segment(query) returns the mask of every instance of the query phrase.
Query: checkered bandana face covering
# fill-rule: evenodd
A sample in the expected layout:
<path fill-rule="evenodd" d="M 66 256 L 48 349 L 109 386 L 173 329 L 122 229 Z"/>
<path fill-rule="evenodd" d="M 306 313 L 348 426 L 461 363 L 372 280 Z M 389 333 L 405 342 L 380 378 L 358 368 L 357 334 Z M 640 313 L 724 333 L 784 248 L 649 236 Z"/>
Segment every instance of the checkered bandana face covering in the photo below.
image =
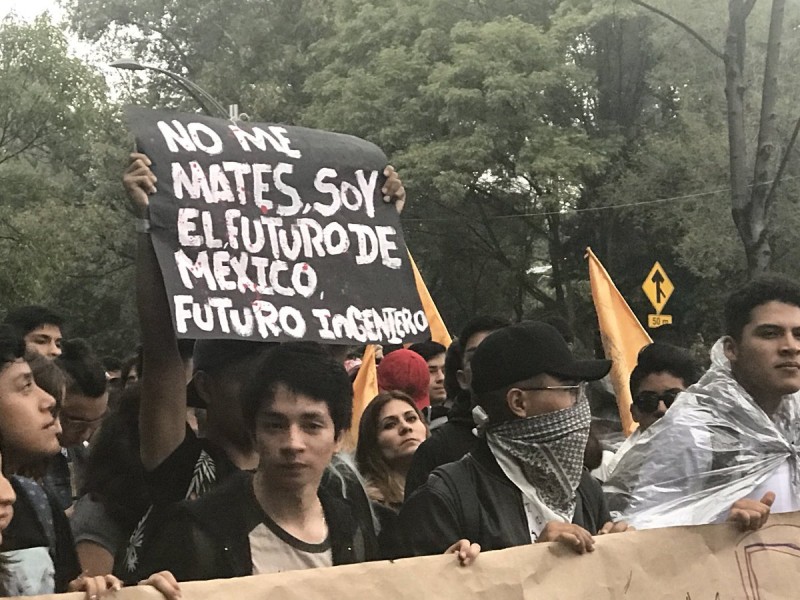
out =
<path fill-rule="evenodd" d="M 584 453 L 588 439 L 591 417 L 589 403 L 582 391 L 575 406 L 557 411 L 523 419 L 510 421 L 487 429 L 486 435 L 490 445 L 509 456 L 516 462 L 526 480 L 546 505 L 557 514 L 562 515 L 569 521 L 574 513 L 576 501 L 576 492 L 582 476 Z"/>

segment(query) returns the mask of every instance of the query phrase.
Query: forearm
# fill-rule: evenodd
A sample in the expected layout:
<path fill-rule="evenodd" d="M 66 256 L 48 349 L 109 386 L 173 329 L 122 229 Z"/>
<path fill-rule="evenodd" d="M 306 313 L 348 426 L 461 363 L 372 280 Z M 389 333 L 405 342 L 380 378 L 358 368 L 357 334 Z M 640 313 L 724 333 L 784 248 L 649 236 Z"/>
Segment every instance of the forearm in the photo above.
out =
<path fill-rule="evenodd" d="M 112 573 L 114 564 L 114 558 L 113 554 L 100 544 L 90 541 L 81 541 L 76 543 L 76 551 L 84 574 L 88 576 L 100 576 Z"/>
<path fill-rule="evenodd" d="M 171 319 L 166 290 L 151 239 L 148 234 L 138 234 L 137 249 L 137 299 L 143 351 L 143 371 L 141 381 L 140 425 L 141 438 L 140 455 L 145 468 L 151 470 L 160 464 L 183 440 L 185 435 L 186 385 L 184 369 Z"/>

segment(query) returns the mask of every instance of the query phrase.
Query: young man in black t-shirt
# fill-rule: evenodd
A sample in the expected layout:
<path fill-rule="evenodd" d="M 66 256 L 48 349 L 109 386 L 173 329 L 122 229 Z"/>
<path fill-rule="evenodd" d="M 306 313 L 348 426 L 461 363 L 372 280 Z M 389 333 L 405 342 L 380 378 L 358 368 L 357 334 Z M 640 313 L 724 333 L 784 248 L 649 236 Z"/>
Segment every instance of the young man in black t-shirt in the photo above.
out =
<path fill-rule="evenodd" d="M 260 460 L 256 473 L 239 473 L 197 501 L 183 503 L 169 518 L 144 560 L 143 571 L 171 570 L 179 580 L 210 579 L 359 562 L 377 557 L 377 544 L 369 515 L 362 515 L 346 500 L 328 493 L 320 481 L 337 448 L 342 431 L 350 422 L 352 407 L 351 385 L 343 367 L 318 345 L 309 343 L 278 345 L 258 362 L 242 395 L 241 407 L 246 429 Z"/>
<path fill-rule="evenodd" d="M 352 416 L 352 387 L 343 366 L 317 344 L 300 342 L 280 345 L 264 355 L 242 395 L 242 411 L 260 460 L 255 474 L 239 473 L 198 500 L 184 502 L 173 511 L 144 560 L 144 573 L 168 569 L 180 581 L 215 579 L 357 563 L 380 557 L 370 515 L 360 511 L 353 501 L 320 484 Z M 460 564 L 470 564 L 480 549 L 461 539 L 446 551 L 457 554 Z"/>
<path fill-rule="evenodd" d="M 238 470 L 255 470 L 259 457 L 248 434 L 249 427 L 242 415 L 238 395 L 243 385 L 254 374 L 253 366 L 267 345 L 251 342 L 202 341 L 195 353 L 207 351 L 208 362 L 195 364 L 191 383 L 187 389 L 186 376 L 170 314 L 168 300 L 161 273 L 147 227 L 141 227 L 137 242 L 137 298 L 143 350 L 141 381 L 142 393 L 140 410 L 141 456 L 153 506 L 136 529 L 123 556 L 119 557 L 114 572 L 127 580 L 138 579 L 139 563 L 151 534 L 158 531 L 166 507 L 181 500 L 200 496 Z M 150 194 L 155 191 L 155 177 L 149 167 L 151 161 L 144 154 L 133 154 L 123 179 L 134 212 L 140 220 L 147 221 Z M 356 477 L 347 472 L 342 480 L 331 474 L 323 476 L 323 485 L 330 485 L 332 493 L 358 498 L 358 510 L 369 513 L 368 500 Z M 200 400 L 207 410 L 206 437 L 199 440 L 186 425 L 187 400 L 191 398 Z M 391 167 L 386 168 L 387 180 L 381 190 L 400 210 L 405 202 L 405 192 L 397 175 Z M 225 347 L 236 346 L 231 360 L 226 360 Z"/>

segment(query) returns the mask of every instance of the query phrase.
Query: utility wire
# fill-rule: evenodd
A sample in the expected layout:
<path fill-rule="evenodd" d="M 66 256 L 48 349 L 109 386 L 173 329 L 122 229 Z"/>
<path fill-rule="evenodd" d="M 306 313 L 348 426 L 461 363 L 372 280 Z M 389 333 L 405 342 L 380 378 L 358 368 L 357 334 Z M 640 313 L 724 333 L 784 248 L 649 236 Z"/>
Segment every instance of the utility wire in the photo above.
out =
<path fill-rule="evenodd" d="M 542 217 L 556 215 L 564 215 L 611 210 L 664 203 L 685 201 L 718 194 L 731 192 L 731 188 L 720 189 L 678 196 L 619 204 L 581 208 L 569 208 L 561 210 L 497 215 L 486 217 L 487 220 L 497 220 Z M 411 218 L 403 219 L 403 222 L 440 222 L 459 221 L 462 217 L 440 217 L 426 218 Z M 800 175 L 790 177 L 783 177 L 781 181 L 788 181 L 800 178 Z M 766 181 L 759 185 L 767 185 L 773 181 Z"/>

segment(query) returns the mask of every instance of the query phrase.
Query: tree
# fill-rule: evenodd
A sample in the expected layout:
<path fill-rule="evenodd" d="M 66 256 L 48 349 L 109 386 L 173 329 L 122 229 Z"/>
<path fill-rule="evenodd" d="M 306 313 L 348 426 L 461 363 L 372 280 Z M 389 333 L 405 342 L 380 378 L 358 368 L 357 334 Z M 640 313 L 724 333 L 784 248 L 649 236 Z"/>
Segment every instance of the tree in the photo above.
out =
<path fill-rule="evenodd" d="M 728 0 L 729 21 L 723 51 L 717 48 L 691 26 L 667 12 L 641 0 L 630 0 L 635 4 L 667 19 L 683 29 L 725 65 L 725 91 L 727 102 L 727 122 L 729 146 L 731 201 L 732 216 L 743 244 L 750 277 L 769 270 L 772 260 L 769 219 L 770 211 L 785 169 L 800 129 L 799 116 L 780 159 L 776 161 L 776 151 L 778 147 L 776 106 L 778 98 L 778 73 L 784 25 L 785 0 L 772 0 L 761 96 L 761 107 L 756 148 L 753 157 L 748 155 L 746 119 L 746 93 L 748 89 L 745 71 L 745 60 L 747 49 L 747 21 L 758 0 Z M 753 176 L 747 177 L 748 165 L 752 164 Z"/>
<path fill-rule="evenodd" d="M 120 229 L 126 222 L 118 181 L 125 149 L 124 135 L 106 94 L 105 83 L 99 74 L 69 54 L 63 32 L 43 16 L 30 24 L 8 18 L 0 21 L 0 186 L 2 201 L 0 205 L 0 286 L 4 290 L 0 306 L 4 311 L 23 304 L 33 303 L 50 305 L 66 315 L 68 335 L 89 337 L 99 352 L 130 352 L 135 344 L 135 328 L 129 301 L 131 251 L 128 243 L 131 235 L 120 235 Z"/>
<path fill-rule="evenodd" d="M 313 99 L 303 118 L 305 123 L 354 133 L 380 144 L 400 166 L 417 201 L 409 211 L 406 232 L 440 307 L 455 324 L 478 312 L 506 312 L 519 319 L 536 311 L 569 313 L 568 277 L 562 276 L 563 210 L 575 204 L 582 177 L 597 170 L 606 162 L 604 144 L 586 134 L 584 109 L 585 71 L 564 60 L 570 42 L 549 26 L 554 15 L 530 4 L 461 2 L 396 3 L 348 2 L 348 13 L 354 16 L 335 33 L 312 48 L 327 64 L 306 80 Z"/>
<path fill-rule="evenodd" d="M 309 45 L 326 36 L 332 20 L 330 3 L 326 0 L 267 0 L 255 3 L 250 0 L 158 0 L 61 0 L 67 9 L 73 28 L 84 38 L 105 48 L 110 57 L 118 58 L 130 55 L 144 62 L 151 62 L 185 76 L 208 90 L 224 105 L 236 103 L 257 120 L 295 124 L 299 109 L 309 102 L 303 83 L 310 69 Z M 134 79 L 141 92 L 136 99 L 147 105 L 170 107 L 190 112 L 197 110 L 195 102 L 163 76 Z"/>
<path fill-rule="evenodd" d="M 441 312 L 453 330 L 476 313 L 491 312 L 519 319 L 559 313 L 570 319 L 587 345 L 596 324 L 589 296 L 583 252 L 587 245 L 594 247 L 641 318 L 649 308 L 639 286 L 654 260 L 660 260 L 679 289 L 670 303 L 685 342 L 700 330 L 713 337 L 720 298 L 741 275 L 742 253 L 733 222 L 718 215 L 730 207 L 725 202 L 729 156 L 725 149 L 724 63 L 668 21 L 630 4 L 581 0 L 497 0 L 491 3 L 474 0 L 266 0 L 257 5 L 243 0 L 221 0 L 210 7 L 200 0 L 68 0 L 74 26 L 90 39 L 115 43 L 116 48 L 190 76 L 223 102 L 235 102 L 254 119 L 313 126 L 359 135 L 381 146 L 401 173 L 412 200 L 404 216 L 407 240 Z M 800 256 L 792 240 L 799 223 L 790 206 L 776 204 L 780 218 L 767 223 L 776 266 L 795 272 Z M 721 1 L 670 0 L 671 11 L 702 27 L 706 40 L 722 33 L 715 22 Z M 136 80 L 145 102 L 193 111 L 197 107 L 158 77 Z M 743 72 L 752 79 L 753 62 L 765 60 L 759 44 L 751 44 Z M 786 97 L 778 97 L 776 113 L 788 113 L 791 79 L 781 78 Z M 788 51 L 781 72 L 790 72 L 800 53 Z M 754 7 L 749 24 L 766 19 L 763 3 Z M 780 135 L 788 137 L 791 129 L 780 117 L 776 123 Z M 751 111 L 745 111 L 745 131 L 754 130 Z M 788 160 L 783 173 L 797 175 L 797 165 Z M 773 199 L 788 197 L 789 187 L 774 190 Z"/>

